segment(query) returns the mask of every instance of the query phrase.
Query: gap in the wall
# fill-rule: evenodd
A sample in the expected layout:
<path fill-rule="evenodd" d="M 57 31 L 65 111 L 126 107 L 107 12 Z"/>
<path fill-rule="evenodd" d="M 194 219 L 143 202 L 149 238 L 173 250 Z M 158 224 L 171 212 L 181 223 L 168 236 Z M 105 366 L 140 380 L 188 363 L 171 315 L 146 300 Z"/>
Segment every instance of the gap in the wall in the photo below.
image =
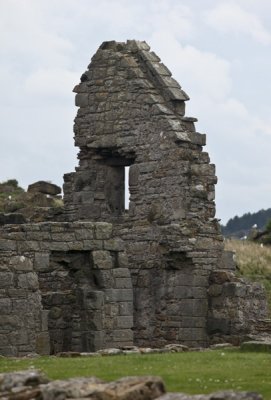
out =
<path fill-rule="evenodd" d="M 129 210 L 130 193 L 129 188 L 129 166 L 125 166 L 125 210 Z"/>

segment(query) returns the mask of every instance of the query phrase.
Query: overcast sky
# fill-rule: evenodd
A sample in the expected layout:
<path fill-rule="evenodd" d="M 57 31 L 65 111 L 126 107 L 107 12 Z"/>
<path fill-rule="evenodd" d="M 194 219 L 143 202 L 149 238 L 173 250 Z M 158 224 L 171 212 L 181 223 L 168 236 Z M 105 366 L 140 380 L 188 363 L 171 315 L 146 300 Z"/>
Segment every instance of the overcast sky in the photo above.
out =
<path fill-rule="evenodd" d="M 76 112 L 72 90 L 89 63 L 90 59 L 102 42 L 108 40 L 125 41 L 129 39 L 145 40 L 160 57 L 192 99 L 187 104 L 186 116 L 198 117 L 197 131 L 207 134 L 207 150 L 216 166 L 218 181 L 216 189 L 217 217 L 226 222 L 230 217 L 271 207 L 271 111 L 271 0 L 265 0 L 57 0 L 0 0 L 0 181 L 16 178 L 23 187 L 38 180 L 49 180 L 61 186 L 63 173 L 72 172 L 77 164 L 76 151 L 73 145 L 73 122 Z"/>

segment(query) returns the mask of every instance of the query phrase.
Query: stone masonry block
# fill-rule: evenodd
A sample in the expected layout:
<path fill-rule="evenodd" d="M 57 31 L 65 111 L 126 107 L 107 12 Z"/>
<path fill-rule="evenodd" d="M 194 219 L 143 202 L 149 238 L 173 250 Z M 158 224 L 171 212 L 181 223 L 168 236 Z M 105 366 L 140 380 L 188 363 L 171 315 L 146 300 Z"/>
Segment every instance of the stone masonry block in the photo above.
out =
<path fill-rule="evenodd" d="M 116 328 L 121 329 L 128 329 L 133 327 L 133 317 L 131 316 L 118 316 L 116 320 Z"/>
<path fill-rule="evenodd" d="M 124 243 L 121 239 L 117 238 L 113 239 L 105 240 L 104 243 L 104 248 L 105 250 L 118 251 L 123 251 L 124 249 Z"/>
<path fill-rule="evenodd" d="M 6 314 L 10 314 L 12 310 L 12 303 L 10 299 L 6 298 L 7 299 L 3 298 L 5 299 L 0 299 L 0 315 Z M 1 316 L 0 318 L 1 320 Z"/>
<path fill-rule="evenodd" d="M 180 328 L 179 331 L 178 335 L 178 339 L 182 341 L 202 341 L 206 340 L 206 333 L 204 329 L 200 328 Z"/>
<path fill-rule="evenodd" d="M 99 222 L 95 224 L 95 231 L 96 239 L 110 239 L 112 236 L 112 224 L 101 222 Z"/>
<path fill-rule="evenodd" d="M 133 341 L 133 331 L 129 329 L 123 329 L 121 330 L 114 330 L 113 333 L 113 341 L 123 342 L 130 341 L 132 345 Z"/>
<path fill-rule="evenodd" d="M 101 291 L 94 290 L 88 289 L 90 290 L 84 289 L 86 290 L 82 290 L 83 300 L 83 308 L 88 309 L 96 309 L 100 310 L 103 307 L 104 303 L 104 293 Z"/>
<path fill-rule="evenodd" d="M 11 315 L 2 315 L 1 318 L 1 330 L 12 331 L 12 330 L 16 330 L 22 326 L 23 325 L 22 321 L 19 317 L 18 315 L 14 315 L 10 314 Z"/>
<path fill-rule="evenodd" d="M 95 275 L 94 273 L 99 288 L 112 288 L 114 285 L 114 280 L 112 275 L 111 270 L 97 270 L 99 269 L 95 270 Z"/>
<path fill-rule="evenodd" d="M 115 302 L 132 301 L 133 299 L 133 293 L 132 289 L 107 289 L 103 292 L 105 292 L 105 297 L 107 301 L 111 302 Z"/>
<path fill-rule="evenodd" d="M 16 357 L 18 355 L 18 351 L 16 346 L 3 346 L 2 348 L 0 344 L 0 353 L 2 356 L 11 357 Z"/>
<path fill-rule="evenodd" d="M 37 277 L 36 273 L 29 273 L 31 272 L 27 273 L 19 274 L 18 279 L 18 287 L 21 288 L 33 290 L 37 290 L 39 287 L 38 277 Z"/>
<path fill-rule="evenodd" d="M 48 331 L 48 317 L 49 311 L 47 310 L 42 310 L 41 313 L 41 330 L 42 332 L 47 331 Z"/>
<path fill-rule="evenodd" d="M 89 101 L 88 99 L 89 95 L 87 94 L 82 93 L 78 93 L 77 95 L 76 93 L 75 100 L 75 105 L 78 107 L 87 107 L 89 105 Z"/>
<path fill-rule="evenodd" d="M 130 276 L 129 278 L 116 278 L 115 281 L 115 288 L 120 289 L 130 289 L 132 288 L 132 284 Z"/>
<path fill-rule="evenodd" d="M 127 268 L 117 268 L 113 269 L 112 273 L 115 278 L 129 278 L 130 276 L 130 270 Z"/>
<path fill-rule="evenodd" d="M 183 299 L 185 300 L 181 300 L 181 304 L 182 316 L 190 316 L 197 317 L 195 316 L 201 317 L 206 316 L 208 307 L 207 299 Z"/>
<path fill-rule="evenodd" d="M 109 269 L 113 268 L 113 261 L 112 256 L 111 256 L 109 251 L 99 250 L 92 252 L 93 266 L 96 269 Z"/>
<path fill-rule="evenodd" d="M 181 320 L 181 327 L 186 328 L 205 328 L 206 324 L 206 318 L 204 317 L 183 317 Z"/>
<path fill-rule="evenodd" d="M 83 250 L 101 250 L 103 248 L 103 244 L 102 240 L 83 240 Z"/>
<path fill-rule="evenodd" d="M 40 271 L 45 271 L 49 269 L 49 267 L 50 257 L 49 252 L 44 253 L 38 252 L 39 253 L 35 253 L 34 264 L 35 270 Z"/>
<path fill-rule="evenodd" d="M 127 268 L 128 266 L 128 258 L 126 252 L 118 252 L 117 257 L 117 263 L 119 268 Z"/>
<path fill-rule="evenodd" d="M 190 286 L 178 286 L 174 288 L 174 297 L 177 299 L 185 299 L 189 298 L 196 299 L 202 299 L 206 298 L 206 288 Z"/>
<path fill-rule="evenodd" d="M 11 272 L 1 272 L 0 275 L 0 288 L 5 288 L 11 287 L 13 286 L 14 278 L 14 274 Z"/>
<path fill-rule="evenodd" d="M 65 232 L 61 233 L 52 233 L 52 241 L 63 242 L 71 242 L 75 240 L 75 234 L 70 232 Z"/>
<path fill-rule="evenodd" d="M 32 271 L 33 269 L 33 263 L 31 259 L 22 255 L 20 256 L 11 257 L 10 262 L 10 264 L 15 270 L 20 271 Z"/>
<path fill-rule="evenodd" d="M 17 245 L 18 247 L 18 251 L 19 253 L 23 253 L 29 251 L 39 251 L 40 249 L 39 243 L 38 241 L 34 241 L 28 240 L 26 241 L 18 241 Z"/>
<path fill-rule="evenodd" d="M 41 355 L 49 355 L 50 353 L 50 340 L 48 332 L 42 332 L 36 335 L 36 352 Z"/>
<path fill-rule="evenodd" d="M 13 251 L 17 249 L 17 245 L 16 241 L 5 239 L 0 239 L 0 251 Z"/>
<path fill-rule="evenodd" d="M 94 239 L 94 232 L 93 228 L 91 229 L 84 228 L 80 229 L 76 229 L 75 234 L 76 239 L 79 240 L 85 240 Z"/>
<path fill-rule="evenodd" d="M 119 309 L 119 315 L 122 316 L 132 316 L 133 314 L 133 303 L 128 301 L 124 302 L 120 302 L 118 303 Z"/>

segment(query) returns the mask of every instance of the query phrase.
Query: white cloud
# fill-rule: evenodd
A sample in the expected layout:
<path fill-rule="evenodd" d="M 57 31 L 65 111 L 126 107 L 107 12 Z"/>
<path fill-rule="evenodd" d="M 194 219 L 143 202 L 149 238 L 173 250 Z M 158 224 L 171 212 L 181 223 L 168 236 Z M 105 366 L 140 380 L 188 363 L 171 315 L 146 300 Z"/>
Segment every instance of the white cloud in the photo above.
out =
<path fill-rule="evenodd" d="M 249 12 L 242 8 L 238 4 L 230 3 L 223 3 L 216 6 L 216 7 L 210 10 L 205 13 L 206 21 L 209 25 L 217 30 L 222 33 L 226 33 L 243 34 L 250 36 L 255 40 L 263 45 L 271 45 L 271 34 L 264 26 L 259 16 L 254 13 Z"/>
<path fill-rule="evenodd" d="M 154 33 L 149 40 L 152 46 L 160 57 L 167 60 L 167 66 L 172 69 L 174 76 L 180 83 L 185 91 L 187 90 L 188 94 L 192 96 L 192 93 L 205 96 L 207 100 L 210 98 L 216 101 L 222 99 L 228 96 L 231 90 L 232 82 L 230 75 L 230 63 L 226 60 L 219 57 L 213 53 L 201 50 L 191 45 L 183 45 L 169 32 L 162 31 Z"/>
<path fill-rule="evenodd" d="M 31 0 L 23 1 L 11 0 L 5 3 L 5 7 L 1 6 L 0 19 L 1 32 L 0 39 L 0 53 L 4 60 L 9 59 L 10 66 L 15 70 L 23 70 L 27 64 L 27 70 L 35 69 L 40 64 L 46 66 L 55 64 L 65 66 L 69 61 L 70 54 L 73 50 L 72 44 L 68 38 L 63 37 L 57 29 L 51 29 L 50 10 L 43 10 L 42 2 Z"/>
<path fill-rule="evenodd" d="M 80 72 L 74 72 L 63 69 L 57 68 L 52 68 L 50 69 L 39 69 L 29 76 L 27 78 L 24 83 L 24 87 L 27 94 L 36 94 L 42 96 L 49 96 L 55 98 L 55 101 L 61 101 L 60 97 L 67 98 L 71 91 L 74 86 L 79 82 Z"/>

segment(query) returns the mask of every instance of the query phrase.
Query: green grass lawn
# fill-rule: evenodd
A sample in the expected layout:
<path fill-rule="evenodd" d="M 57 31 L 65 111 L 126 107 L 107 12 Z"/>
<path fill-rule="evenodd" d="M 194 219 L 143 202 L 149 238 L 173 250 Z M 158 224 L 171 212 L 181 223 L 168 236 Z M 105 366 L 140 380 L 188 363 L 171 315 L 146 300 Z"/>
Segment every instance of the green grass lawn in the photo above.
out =
<path fill-rule="evenodd" d="M 271 399 L 271 353 L 242 352 L 238 350 L 224 349 L 214 351 L 140 355 L 127 355 L 99 357 L 60 358 L 56 357 L 42 357 L 35 359 L 16 359 L 0 358 L 0 372 L 5 372 L 26 369 L 32 367 L 38 368 L 52 379 L 60 379 L 79 376 L 95 376 L 108 381 L 117 379 L 124 376 L 149 375 L 161 376 L 164 380 L 168 391 L 178 391 L 192 394 L 199 393 L 208 393 L 224 389 L 231 389 L 245 391 L 256 391 L 261 393 L 265 399 Z"/>

